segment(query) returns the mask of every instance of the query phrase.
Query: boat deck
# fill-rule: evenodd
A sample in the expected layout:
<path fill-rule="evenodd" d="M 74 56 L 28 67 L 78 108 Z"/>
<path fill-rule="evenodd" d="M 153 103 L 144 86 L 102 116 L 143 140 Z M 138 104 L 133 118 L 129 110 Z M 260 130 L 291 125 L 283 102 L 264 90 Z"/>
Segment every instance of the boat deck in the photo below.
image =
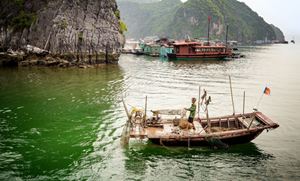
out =
<path fill-rule="evenodd" d="M 179 126 L 174 126 L 173 123 L 167 123 L 163 124 L 163 127 L 150 127 L 138 129 L 134 129 L 130 131 L 130 136 L 133 137 L 139 137 L 143 138 L 147 137 L 151 138 L 152 137 L 162 137 L 176 135 L 176 136 L 181 135 L 181 136 L 194 135 L 204 135 L 207 133 L 206 132 L 202 126 L 199 122 L 199 121 L 193 121 L 195 129 L 180 129 Z"/>
<path fill-rule="evenodd" d="M 261 133 L 264 129 L 276 129 L 279 125 L 275 123 L 269 118 L 260 112 L 255 112 L 251 113 L 241 114 L 218 117 L 210 118 L 211 125 L 209 130 L 208 127 L 208 119 L 194 119 L 194 125 L 195 129 L 182 129 L 175 124 L 176 119 L 167 119 L 154 123 L 150 123 L 145 127 L 140 124 L 136 124 L 130 128 L 130 137 L 142 139 L 147 138 L 154 142 L 159 143 L 162 141 L 174 144 L 181 143 L 179 142 L 185 143 L 187 140 L 196 143 L 207 142 L 207 137 L 217 137 L 221 140 L 230 143 L 237 143 L 248 142 L 252 140 Z"/>

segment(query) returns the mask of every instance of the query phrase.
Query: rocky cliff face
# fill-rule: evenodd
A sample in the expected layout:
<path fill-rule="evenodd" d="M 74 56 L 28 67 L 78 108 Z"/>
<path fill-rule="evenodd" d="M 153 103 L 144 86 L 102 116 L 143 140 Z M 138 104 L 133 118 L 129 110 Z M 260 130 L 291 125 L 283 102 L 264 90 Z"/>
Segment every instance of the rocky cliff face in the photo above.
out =
<path fill-rule="evenodd" d="M 64 0 L 60 1 L 52 0 L 1 0 L 0 5 L 1 12 L 0 13 L 0 45 L 2 49 L 12 48 L 17 49 L 29 44 L 49 51 L 51 55 L 62 57 L 70 61 L 96 63 L 102 63 L 107 57 L 110 62 L 117 62 L 124 41 L 124 37 L 121 32 L 120 27 L 119 12 L 115 0 Z"/>

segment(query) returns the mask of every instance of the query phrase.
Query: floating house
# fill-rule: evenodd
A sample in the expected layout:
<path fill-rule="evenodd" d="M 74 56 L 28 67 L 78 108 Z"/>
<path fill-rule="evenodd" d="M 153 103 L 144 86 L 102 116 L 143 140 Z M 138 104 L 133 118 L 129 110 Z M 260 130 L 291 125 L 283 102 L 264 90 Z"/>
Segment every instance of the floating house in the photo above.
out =
<path fill-rule="evenodd" d="M 142 48 L 140 47 L 140 43 L 138 41 L 132 40 L 126 40 L 125 46 L 124 47 L 122 51 L 122 53 L 133 54 L 141 54 L 142 52 Z"/>
<path fill-rule="evenodd" d="M 194 58 L 192 59 L 207 58 L 216 58 L 220 59 L 232 57 L 232 53 L 231 49 L 226 46 L 217 44 L 215 45 L 210 45 L 212 44 L 207 45 L 199 42 L 193 42 L 186 41 L 182 42 L 176 42 L 173 44 L 174 48 L 174 53 L 168 53 L 167 55 L 169 59 L 189 59 Z"/>
<path fill-rule="evenodd" d="M 163 45 L 160 47 L 160 56 L 163 57 L 167 58 L 168 56 L 168 54 L 174 53 L 174 47 L 169 45 L 165 45 L 167 44 Z"/>
<path fill-rule="evenodd" d="M 144 54 L 147 55 L 151 56 L 156 57 L 160 56 L 160 45 L 152 43 L 143 43 L 139 46 L 142 48 Z"/>

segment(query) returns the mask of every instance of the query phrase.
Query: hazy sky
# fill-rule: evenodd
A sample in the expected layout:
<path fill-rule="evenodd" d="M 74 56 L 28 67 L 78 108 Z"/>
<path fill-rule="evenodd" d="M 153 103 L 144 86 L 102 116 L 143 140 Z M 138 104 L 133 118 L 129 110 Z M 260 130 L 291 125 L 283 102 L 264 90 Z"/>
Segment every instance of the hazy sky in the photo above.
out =
<path fill-rule="evenodd" d="M 287 40 L 289 40 L 294 37 L 300 39 L 300 0 L 240 0 L 238 1 L 244 2 L 253 10 L 259 14 L 268 23 L 273 24 L 281 29 L 285 35 Z M 182 0 L 183 2 L 188 0 Z"/>

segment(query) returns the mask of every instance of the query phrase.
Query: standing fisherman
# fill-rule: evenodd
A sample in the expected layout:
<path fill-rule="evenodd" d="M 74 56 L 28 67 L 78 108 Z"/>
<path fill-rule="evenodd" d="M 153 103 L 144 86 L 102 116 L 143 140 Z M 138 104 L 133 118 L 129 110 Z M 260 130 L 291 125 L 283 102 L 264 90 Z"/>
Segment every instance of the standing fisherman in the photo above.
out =
<path fill-rule="evenodd" d="M 192 98 L 192 102 L 191 107 L 187 109 L 186 107 L 185 110 L 190 111 L 189 117 L 188 118 L 188 122 L 192 124 L 193 125 L 193 129 L 195 129 L 193 122 L 195 116 L 196 110 L 196 103 L 195 105 L 196 101 L 196 98 Z"/>

